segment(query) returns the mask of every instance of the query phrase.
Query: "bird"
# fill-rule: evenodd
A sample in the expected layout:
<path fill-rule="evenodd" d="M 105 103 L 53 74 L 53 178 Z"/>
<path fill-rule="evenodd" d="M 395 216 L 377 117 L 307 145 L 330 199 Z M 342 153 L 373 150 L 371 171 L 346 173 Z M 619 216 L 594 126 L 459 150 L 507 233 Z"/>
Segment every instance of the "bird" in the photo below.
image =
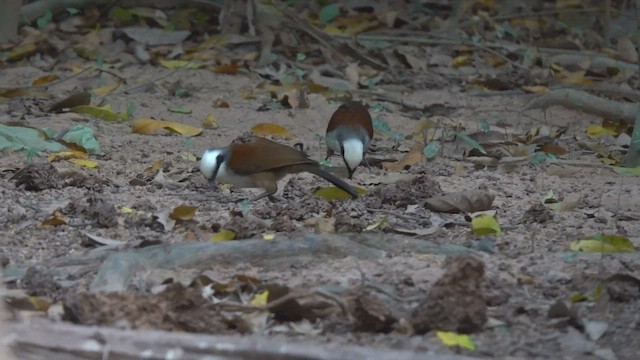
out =
<path fill-rule="evenodd" d="M 266 192 L 248 200 L 253 202 L 268 196 L 271 201 L 276 201 L 274 195 L 278 189 L 277 182 L 288 174 L 307 172 L 320 176 L 346 192 L 355 200 L 358 196 L 357 191 L 343 180 L 321 168 L 319 163 L 311 159 L 305 154 L 291 147 L 257 136 L 246 134 L 234 140 L 229 146 L 220 148 L 212 148 L 205 150 L 200 160 L 199 169 L 212 187 L 216 181 L 223 183 L 228 183 L 241 188 L 262 188 Z"/>
<path fill-rule="evenodd" d="M 327 155 L 325 160 L 327 160 L 337 152 L 341 155 L 347 168 L 349 180 L 351 179 L 355 170 L 363 161 L 368 165 L 364 156 L 373 137 L 373 127 L 371 117 L 368 110 L 362 103 L 355 101 L 351 101 L 341 105 L 333 114 L 326 129 L 325 142 L 327 146 Z"/>

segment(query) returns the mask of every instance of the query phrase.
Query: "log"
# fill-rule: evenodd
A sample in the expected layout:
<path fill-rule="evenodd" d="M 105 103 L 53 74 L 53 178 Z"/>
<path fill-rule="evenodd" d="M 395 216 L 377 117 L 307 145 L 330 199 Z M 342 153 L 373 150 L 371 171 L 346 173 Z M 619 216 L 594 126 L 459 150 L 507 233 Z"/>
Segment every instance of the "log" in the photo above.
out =
<path fill-rule="evenodd" d="M 28 324 L 13 324 L 0 327 L 0 332 L 8 332 L 11 345 L 17 357 L 23 360 L 98 360 L 102 359 L 117 360 L 158 360 L 173 359 L 188 360 L 205 359 L 228 360 L 251 360 L 255 359 L 270 360 L 330 360 L 359 359 L 380 360 L 384 359 L 405 360 L 472 360 L 477 358 L 451 354 L 437 354 L 432 351 L 424 352 L 324 343 L 278 340 L 259 335 L 243 336 L 224 336 L 145 330 L 125 330 L 102 327 L 89 327 L 41 320 Z"/>

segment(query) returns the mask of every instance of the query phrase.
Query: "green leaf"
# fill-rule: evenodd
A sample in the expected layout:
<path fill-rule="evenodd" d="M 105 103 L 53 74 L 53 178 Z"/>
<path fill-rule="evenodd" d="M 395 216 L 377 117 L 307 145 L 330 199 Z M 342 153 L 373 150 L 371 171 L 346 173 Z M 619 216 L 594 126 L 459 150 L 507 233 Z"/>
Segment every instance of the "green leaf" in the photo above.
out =
<path fill-rule="evenodd" d="M 129 10 L 125 9 L 121 7 L 116 7 L 112 9 L 111 14 L 118 20 L 122 22 L 125 22 L 130 21 L 134 19 L 134 13 Z"/>
<path fill-rule="evenodd" d="M 619 235 L 596 235 L 585 239 L 570 243 L 570 251 L 580 251 L 594 253 L 606 253 L 629 252 L 635 252 L 637 251 L 631 241 L 627 237 Z"/>
<path fill-rule="evenodd" d="M 297 61 L 304 61 L 306 59 L 306 55 L 303 53 L 297 53 L 296 58 Z"/>
<path fill-rule="evenodd" d="M 45 139 L 46 134 L 43 132 L 37 129 L 15 126 L 8 126 L 0 124 L 0 150 L 12 150 L 14 151 L 26 149 L 33 152 L 44 151 L 57 152 L 62 150 L 65 148 L 59 142 L 51 141 Z"/>
<path fill-rule="evenodd" d="M 440 149 L 440 142 L 436 140 L 435 141 L 431 141 L 427 146 L 426 145 L 422 152 L 427 158 L 428 159 L 434 158 L 439 153 Z"/>
<path fill-rule="evenodd" d="M 480 124 L 481 130 L 485 133 L 486 133 L 490 130 L 490 126 L 486 119 L 482 119 L 480 120 Z"/>
<path fill-rule="evenodd" d="M 38 18 L 36 21 L 37 27 L 41 29 L 43 28 L 50 23 L 53 17 L 53 14 L 51 10 L 47 10 L 42 17 Z"/>
<path fill-rule="evenodd" d="M 93 133 L 93 129 L 87 126 L 81 125 L 77 125 L 72 128 L 63 136 L 62 140 L 68 142 L 77 144 L 81 146 L 86 150 L 88 154 L 102 155 L 104 154 L 101 149 Z"/>
<path fill-rule="evenodd" d="M 473 218 L 471 222 L 471 227 L 475 235 L 481 236 L 490 235 L 495 235 L 499 236 L 503 234 L 502 233 L 500 226 L 497 220 L 494 216 L 486 214 L 481 214 Z"/>
<path fill-rule="evenodd" d="M 132 100 L 128 102 L 127 105 L 126 111 L 130 118 L 131 117 L 132 117 L 136 111 L 137 107 L 136 102 Z"/>
<path fill-rule="evenodd" d="M 192 110 L 183 108 L 169 108 L 168 110 L 171 112 L 185 114 L 191 114 L 192 112 Z"/>
<path fill-rule="evenodd" d="M 67 8 L 66 10 L 70 15 L 74 15 L 80 12 L 78 9 L 71 7 Z"/>
<path fill-rule="evenodd" d="M 327 201 L 339 200 L 350 199 L 352 198 L 350 194 L 339 188 L 332 186 L 328 187 L 324 187 L 319 189 L 315 191 L 313 195 L 324 199 Z M 355 187 L 356 192 L 360 195 L 363 195 L 367 193 L 366 189 Z"/>
<path fill-rule="evenodd" d="M 555 155 L 551 154 L 548 154 L 544 152 L 538 152 L 534 154 L 534 155 L 530 160 L 532 164 L 540 164 L 545 162 L 549 160 L 553 160 L 557 159 Z"/>
<path fill-rule="evenodd" d="M 457 346 L 465 348 L 471 350 L 475 350 L 476 346 L 469 336 L 464 334 L 458 334 L 454 332 L 437 331 L 436 333 L 437 337 L 441 340 L 443 344 L 450 347 Z"/>
<path fill-rule="evenodd" d="M 336 4 L 331 4 L 324 6 L 321 10 L 319 14 L 319 20 L 326 24 L 330 22 L 335 19 L 339 15 L 340 11 L 339 6 Z"/>
<path fill-rule="evenodd" d="M 71 108 L 70 111 L 73 112 L 88 115 L 100 119 L 107 121 L 123 121 L 128 120 L 129 116 L 128 116 L 127 112 L 116 113 L 112 111 L 109 105 L 102 107 L 98 107 L 86 105 L 82 105 Z"/>
<path fill-rule="evenodd" d="M 487 153 L 483 146 L 481 145 L 475 140 L 471 138 L 466 134 L 461 132 L 456 132 L 456 136 L 462 140 L 470 146 L 478 150 L 482 153 L 485 154 Z"/>
<path fill-rule="evenodd" d="M 640 176 L 640 167 L 629 168 L 627 167 L 613 167 L 613 171 L 620 175 L 631 176 Z"/>

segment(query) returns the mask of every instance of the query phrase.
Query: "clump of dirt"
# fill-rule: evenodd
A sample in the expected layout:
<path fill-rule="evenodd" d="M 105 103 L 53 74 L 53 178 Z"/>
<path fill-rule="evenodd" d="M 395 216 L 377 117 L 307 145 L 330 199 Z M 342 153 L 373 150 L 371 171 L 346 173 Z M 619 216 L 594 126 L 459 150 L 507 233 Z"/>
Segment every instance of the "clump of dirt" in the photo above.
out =
<path fill-rule="evenodd" d="M 287 215 L 283 215 L 285 216 L 276 217 L 272 223 L 269 227 L 270 230 L 278 232 L 291 233 L 297 229 L 296 223 L 290 219 Z"/>
<path fill-rule="evenodd" d="M 464 255 L 448 259 L 445 272 L 415 309 L 412 315 L 412 323 L 416 332 L 420 334 L 425 333 L 433 329 L 463 333 L 471 333 L 481 330 L 487 319 L 487 306 L 481 289 L 485 271 L 483 262 L 473 257 Z"/>
<path fill-rule="evenodd" d="M 551 210 L 540 203 L 536 203 L 530 207 L 525 213 L 522 218 L 521 223 L 537 223 L 541 224 L 546 222 L 552 220 L 553 214 Z"/>
<path fill-rule="evenodd" d="M 57 170 L 54 166 L 49 163 L 43 163 L 39 164 L 30 164 L 19 170 L 10 179 L 15 181 L 17 187 L 23 187 L 25 190 L 30 191 L 37 192 L 49 189 L 57 189 L 61 187 L 61 179 Z"/>
<path fill-rule="evenodd" d="M 354 299 L 352 313 L 355 318 L 354 328 L 356 331 L 371 332 L 382 332 L 386 333 L 392 330 L 392 325 L 396 320 L 387 305 L 375 296 L 370 294 L 364 293 Z"/>
<path fill-rule="evenodd" d="M 268 225 L 265 221 L 250 214 L 246 216 L 241 213 L 235 215 L 222 227 L 226 230 L 233 230 L 236 234 L 236 239 L 247 239 L 255 237 L 257 235 L 264 233 L 268 226 Z"/>
<path fill-rule="evenodd" d="M 144 328 L 207 333 L 222 333 L 227 331 L 228 326 L 223 323 L 214 305 L 203 297 L 200 290 L 193 288 L 186 288 L 179 283 L 169 284 L 165 291 L 158 294 L 141 294 L 132 292 L 100 294 L 94 294 L 86 292 L 67 294 L 64 300 L 64 319 L 78 324 L 93 325 L 127 326 L 133 328 Z"/>
<path fill-rule="evenodd" d="M 21 287 L 31 296 L 37 296 L 49 298 L 55 301 L 59 295 L 60 285 L 55 281 L 51 272 L 37 268 L 32 266 L 28 268 L 24 277 L 21 281 Z"/>
<path fill-rule="evenodd" d="M 377 186 L 366 195 L 363 200 L 368 207 L 375 208 L 381 208 L 388 205 L 398 208 L 403 208 L 408 205 L 420 203 L 425 200 L 438 195 L 442 193 L 439 183 L 433 179 L 425 175 L 421 175 L 410 181 L 399 181 L 393 184 L 386 184 Z"/>
<path fill-rule="evenodd" d="M 640 280 L 633 276 L 624 274 L 617 274 L 610 277 L 606 280 L 606 290 L 611 300 L 619 302 L 631 302 L 640 299 Z"/>
<path fill-rule="evenodd" d="M 114 205 L 103 197 L 99 197 L 95 193 L 91 193 L 88 197 L 79 199 L 69 204 L 63 211 L 64 215 L 69 215 L 82 217 L 90 219 L 93 223 L 99 227 L 106 228 L 117 226 L 117 213 Z"/>

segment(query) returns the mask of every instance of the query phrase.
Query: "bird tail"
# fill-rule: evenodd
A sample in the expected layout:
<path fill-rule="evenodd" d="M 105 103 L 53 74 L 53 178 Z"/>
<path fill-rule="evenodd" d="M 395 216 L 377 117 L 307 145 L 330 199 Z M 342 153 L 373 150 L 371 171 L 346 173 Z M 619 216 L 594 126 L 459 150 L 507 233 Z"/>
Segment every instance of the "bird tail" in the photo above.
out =
<path fill-rule="evenodd" d="M 346 182 L 333 174 L 320 168 L 319 166 L 307 165 L 302 165 L 301 170 L 317 175 L 330 182 L 339 188 L 351 195 L 353 199 L 358 198 L 358 194 L 355 188 L 354 188 Z"/>

